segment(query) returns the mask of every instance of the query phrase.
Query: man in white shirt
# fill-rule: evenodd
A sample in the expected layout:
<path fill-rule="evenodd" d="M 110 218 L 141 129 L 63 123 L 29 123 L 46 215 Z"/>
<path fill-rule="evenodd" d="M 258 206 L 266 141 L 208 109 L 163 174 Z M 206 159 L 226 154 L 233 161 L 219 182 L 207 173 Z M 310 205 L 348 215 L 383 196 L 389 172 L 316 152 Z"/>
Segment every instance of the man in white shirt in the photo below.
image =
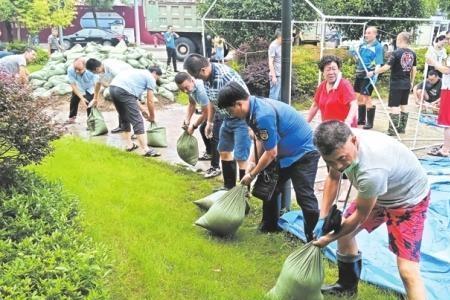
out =
<path fill-rule="evenodd" d="M 404 284 L 408 300 L 426 300 L 425 289 L 420 274 L 419 262 L 422 236 L 425 218 L 429 202 L 430 190 L 426 174 L 415 155 L 404 145 L 394 139 L 379 132 L 352 130 L 343 122 L 332 120 L 319 124 L 314 135 L 314 142 L 330 170 L 328 177 L 329 183 L 324 189 L 320 217 L 325 218 L 328 214 L 336 194 L 341 173 L 345 174 L 358 191 L 357 196 L 345 212 L 340 230 L 333 231 L 319 238 L 314 244 L 322 248 L 336 240 L 338 241 L 337 257 L 339 272 L 339 278 L 336 284 L 322 288 L 322 294 L 340 294 L 353 295 L 357 293 L 357 287 L 361 270 L 361 253 L 358 249 L 355 237 L 363 228 L 370 232 L 386 222 L 389 238 L 389 248 L 396 255 L 400 276 Z M 320 237 L 320 225 L 315 228 L 316 237 Z"/>

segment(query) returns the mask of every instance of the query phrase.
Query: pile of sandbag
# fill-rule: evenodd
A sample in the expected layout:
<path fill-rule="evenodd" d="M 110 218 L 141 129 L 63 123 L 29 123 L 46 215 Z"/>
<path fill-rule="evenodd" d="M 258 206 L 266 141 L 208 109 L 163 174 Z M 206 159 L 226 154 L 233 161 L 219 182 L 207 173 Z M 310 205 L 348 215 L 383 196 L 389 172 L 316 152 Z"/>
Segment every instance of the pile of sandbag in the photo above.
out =
<path fill-rule="evenodd" d="M 178 90 L 177 86 L 174 82 L 175 73 L 166 68 L 165 64 L 153 58 L 151 53 L 139 47 L 128 47 L 122 40 L 117 46 L 105 46 L 94 43 L 89 43 L 84 47 L 77 44 L 72 48 L 63 52 L 56 52 L 50 55 L 48 63 L 40 70 L 30 74 L 30 83 L 33 88 L 33 96 L 46 98 L 52 95 L 65 95 L 71 93 L 71 89 L 66 76 L 68 67 L 72 64 L 74 60 L 80 57 L 88 58 L 94 58 L 101 61 L 108 58 L 123 61 L 135 68 L 144 69 L 156 65 L 160 67 L 163 71 L 163 75 L 161 79 L 162 85 L 158 87 L 156 94 L 168 99 L 174 101 L 174 93 Z"/>

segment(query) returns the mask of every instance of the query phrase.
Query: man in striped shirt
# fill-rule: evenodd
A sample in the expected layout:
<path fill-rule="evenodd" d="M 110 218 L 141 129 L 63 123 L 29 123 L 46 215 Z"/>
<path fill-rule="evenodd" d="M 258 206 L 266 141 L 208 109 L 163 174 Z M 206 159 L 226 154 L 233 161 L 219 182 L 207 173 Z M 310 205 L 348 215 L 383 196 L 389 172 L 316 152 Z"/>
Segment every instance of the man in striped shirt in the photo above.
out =
<path fill-rule="evenodd" d="M 207 136 L 213 137 L 213 129 L 223 121 L 220 130 L 218 140 L 213 138 L 212 148 L 213 156 L 216 149 L 220 153 L 220 157 L 222 164 L 222 172 L 224 180 L 224 189 L 232 189 L 236 184 L 236 160 L 239 167 L 239 174 L 240 180 L 244 176 L 250 151 L 251 143 L 248 127 L 245 121 L 229 116 L 226 110 L 218 108 L 218 92 L 229 82 L 234 81 L 240 84 L 247 91 L 249 91 L 239 74 L 229 67 L 223 64 L 214 63 L 210 63 L 208 59 L 198 54 L 191 54 L 185 60 L 184 67 L 193 77 L 204 81 L 205 89 L 209 99 L 213 106 L 205 131 Z"/>

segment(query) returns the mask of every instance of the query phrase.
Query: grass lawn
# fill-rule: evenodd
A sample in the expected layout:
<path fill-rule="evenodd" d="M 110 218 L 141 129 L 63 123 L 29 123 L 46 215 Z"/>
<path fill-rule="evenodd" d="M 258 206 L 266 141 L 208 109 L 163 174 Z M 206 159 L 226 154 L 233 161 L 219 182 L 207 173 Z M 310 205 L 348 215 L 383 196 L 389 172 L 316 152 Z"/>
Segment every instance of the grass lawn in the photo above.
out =
<path fill-rule="evenodd" d="M 283 234 L 265 235 L 257 233 L 256 228 L 260 217 L 259 202 L 253 199 L 251 204 L 253 209 L 234 239 L 225 240 L 210 236 L 206 231 L 192 224 L 202 214 L 191 202 L 208 194 L 212 188 L 212 183 L 195 174 L 151 159 L 147 159 L 99 144 L 86 142 L 73 138 L 63 138 L 55 143 L 56 150 L 53 156 L 47 158 L 42 165 L 33 168 L 39 173 L 51 180 L 60 180 L 68 191 L 79 197 L 87 232 L 95 241 L 105 244 L 110 250 L 114 271 L 110 279 L 112 299 L 263 299 L 265 294 L 275 283 L 284 260 L 298 244 Z M 364 284 L 360 286 L 359 299 L 397 299 L 393 295 L 387 294 L 371 286 Z M 334 282 L 337 270 L 326 262 L 327 282 Z"/>
<path fill-rule="evenodd" d="M 30 64 L 32 65 L 28 65 L 27 68 L 30 74 L 37 71 L 41 70 L 44 66 L 45 65 L 37 64 Z"/>

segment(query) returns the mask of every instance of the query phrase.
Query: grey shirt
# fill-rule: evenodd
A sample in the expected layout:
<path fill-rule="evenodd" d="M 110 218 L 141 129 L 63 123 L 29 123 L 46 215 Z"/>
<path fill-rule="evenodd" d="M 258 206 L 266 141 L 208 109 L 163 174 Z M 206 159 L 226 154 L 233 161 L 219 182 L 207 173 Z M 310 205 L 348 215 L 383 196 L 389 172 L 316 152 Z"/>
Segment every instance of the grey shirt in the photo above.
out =
<path fill-rule="evenodd" d="M 357 136 L 359 141 L 358 158 L 358 164 L 350 170 L 347 169 L 345 173 L 358 191 L 359 196 L 366 199 L 377 197 L 377 205 L 392 208 L 414 206 L 426 197 L 430 188 L 425 171 L 420 164 L 416 156 L 404 145 L 393 138 L 378 132 L 370 131 L 364 131 L 356 129 L 352 131 Z"/>
<path fill-rule="evenodd" d="M 195 87 L 194 89 L 189 95 L 194 101 L 202 107 L 203 107 L 209 104 L 209 100 L 205 89 L 203 81 L 199 79 L 195 79 L 194 82 Z"/>
<path fill-rule="evenodd" d="M 281 76 L 281 54 L 282 56 L 281 48 L 281 44 L 279 44 L 275 41 L 272 41 L 272 42 L 269 47 L 268 53 L 269 57 L 273 58 L 275 72 L 276 76 Z"/>
<path fill-rule="evenodd" d="M 122 72 L 133 69 L 133 67 L 127 63 L 116 59 L 106 59 L 102 61 L 102 63 L 104 67 L 104 72 L 103 74 L 99 74 L 99 80 L 101 84 L 105 86 L 109 86 L 109 85 L 115 76 Z"/>
<path fill-rule="evenodd" d="M 50 47 L 50 49 L 58 50 L 60 49 L 60 45 L 58 37 L 53 36 L 53 34 L 51 34 L 48 38 L 48 43 Z"/>
<path fill-rule="evenodd" d="M 126 70 L 115 76 L 110 85 L 113 86 L 119 87 L 123 89 L 137 98 L 141 97 L 142 93 L 149 90 L 156 91 L 157 86 L 156 81 L 152 75 L 148 70 L 134 69 Z"/>
<path fill-rule="evenodd" d="M 12 55 L 6 56 L 0 59 L 0 71 L 5 72 L 11 74 L 18 74 L 21 66 L 26 67 L 26 60 L 23 54 L 18 54 L 20 55 Z"/>

